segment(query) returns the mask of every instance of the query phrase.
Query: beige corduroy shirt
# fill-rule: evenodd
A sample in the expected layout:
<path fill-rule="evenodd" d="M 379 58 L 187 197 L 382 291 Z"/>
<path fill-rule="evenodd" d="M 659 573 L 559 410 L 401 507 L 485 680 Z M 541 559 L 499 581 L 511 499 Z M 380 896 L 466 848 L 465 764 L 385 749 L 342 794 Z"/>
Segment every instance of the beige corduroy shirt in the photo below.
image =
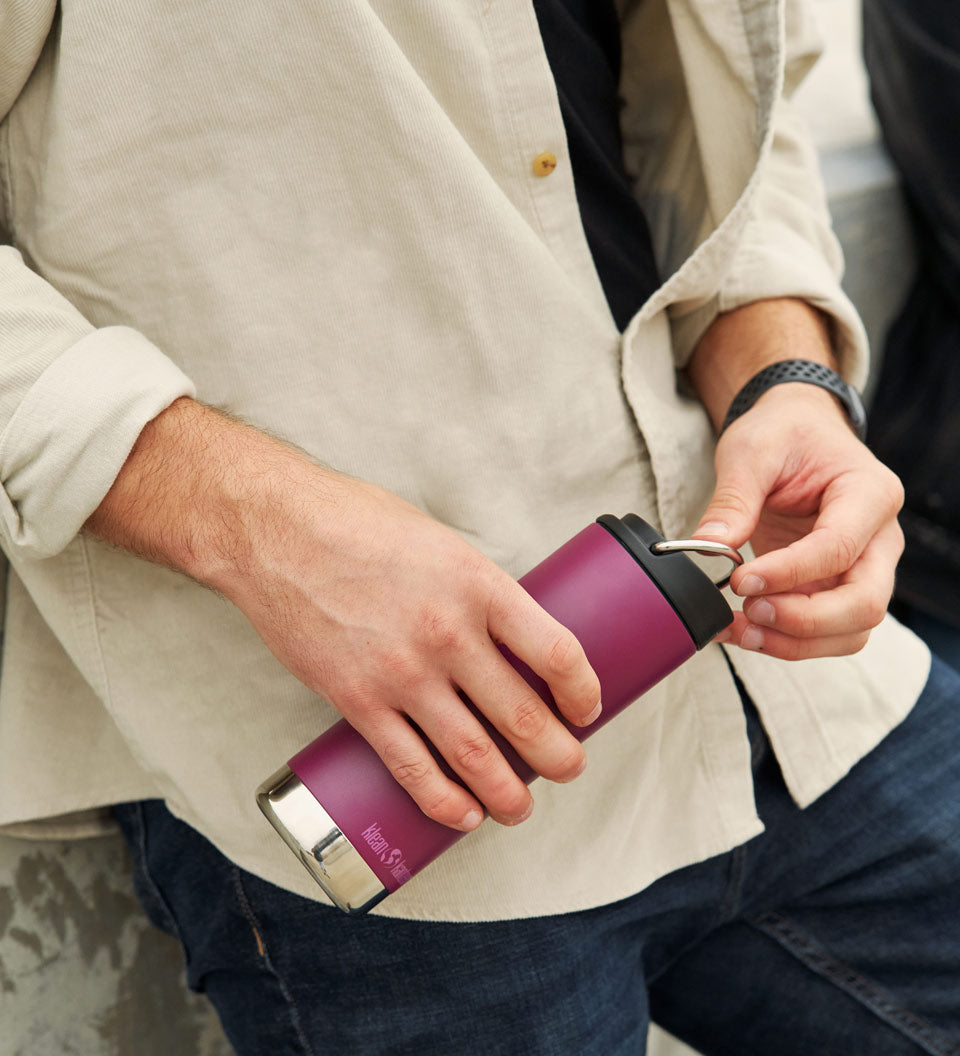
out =
<path fill-rule="evenodd" d="M 112 482 L 143 424 L 181 394 L 194 394 L 292 440 L 331 466 L 387 487 L 453 527 L 516 576 L 603 512 L 639 512 L 669 535 L 691 531 L 712 490 L 712 432 L 703 410 L 678 383 L 677 369 L 716 312 L 766 296 L 802 296 L 833 316 L 842 368 L 855 383 L 865 378 L 863 330 L 837 283 L 838 262 L 810 149 L 786 100 L 817 51 L 805 6 L 780 0 L 648 0 L 623 6 L 625 150 L 666 280 L 621 335 L 612 322 L 581 226 L 558 102 L 531 3 L 524 0 L 328 0 L 324 4 L 147 4 L 139 0 L 7 0 L 0 8 L 0 216 L 7 243 L 0 251 L 0 540 L 10 562 L 0 703 L 0 824 L 52 819 L 47 831 L 94 831 L 98 808 L 120 800 L 157 796 L 247 870 L 313 898 L 323 896 L 258 813 L 252 793 L 260 781 L 337 716 L 284 670 L 230 603 L 188 580 L 77 534 Z M 533 818 L 513 830 L 487 823 L 380 907 L 385 914 L 442 919 L 492 919 L 577 909 L 628 896 L 667 871 L 729 848 L 758 832 L 741 703 L 720 647 L 709 647 L 588 743 L 589 769 L 570 786 L 537 782 Z M 729 656 L 760 710 L 793 797 L 805 805 L 826 790 L 907 713 L 927 678 L 928 653 L 910 634 L 888 620 L 858 656 L 790 664 L 732 649 Z M 546 176 L 534 160 L 546 151 L 559 160 Z"/>

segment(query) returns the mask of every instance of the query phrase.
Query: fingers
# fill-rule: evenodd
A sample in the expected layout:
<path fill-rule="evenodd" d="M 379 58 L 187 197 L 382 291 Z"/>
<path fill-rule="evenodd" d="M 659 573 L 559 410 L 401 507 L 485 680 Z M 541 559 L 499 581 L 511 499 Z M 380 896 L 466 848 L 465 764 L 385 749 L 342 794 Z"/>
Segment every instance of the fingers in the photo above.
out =
<path fill-rule="evenodd" d="M 445 645 L 450 681 L 467 695 L 485 720 L 492 724 L 528 766 L 546 779 L 566 783 L 583 771 L 586 759 L 581 745 L 541 697 L 507 661 L 495 643 L 502 643 L 512 654 L 546 682 L 558 710 L 573 725 L 586 726 L 601 714 L 600 683 L 575 635 L 544 611 L 516 581 L 498 572 L 489 587 L 486 626 L 480 634 L 454 633 Z M 512 824 L 524 818 L 529 810 L 529 793 L 477 721 L 457 700 L 455 706 L 438 710 L 416 700 L 406 710 L 495 819 Z"/>
<path fill-rule="evenodd" d="M 479 657 L 457 678 L 460 686 L 484 717 L 494 726 L 532 770 L 552 781 L 567 782 L 579 775 L 587 764 L 583 749 L 535 691 L 507 663 L 501 653 L 490 643 L 489 650 Z M 407 712 L 496 821 L 513 825 L 527 818 L 533 805 L 529 791 L 477 717 L 448 689 L 447 694 L 438 694 L 416 701 Z"/>
<path fill-rule="evenodd" d="M 366 710 L 351 721 L 359 733 L 370 743 L 394 777 L 428 818 L 461 831 L 471 831 L 482 822 L 484 809 L 500 824 L 515 825 L 528 818 L 534 805 L 528 787 L 515 772 L 475 715 L 464 705 L 450 684 L 422 686 L 417 700 L 405 712 L 417 725 L 419 731 L 410 724 L 404 713 L 389 706 Z M 454 773 L 462 780 L 463 786 L 446 774 L 422 737 L 426 737 Z"/>
<path fill-rule="evenodd" d="M 803 659 L 817 656 L 844 655 L 858 651 L 866 642 L 870 632 L 884 617 L 893 589 L 893 571 L 903 547 L 903 536 L 896 522 L 888 522 L 874 537 L 849 571 L 830 588 L 807 593 L 772 594 L 748 599 L 724 638 L 746 649 L 760 651 L 785 659 Z"/>
<path fill-rule="evenodd" d="M 496 822 L 512 825 L 527 819 L 534 805 L 529 791 L 476 715 L 460 700 L 453 685 L 457 685 L 535 773 L 557 782 L 571 781 L 583 771 L 586 761 L 583 748 L 543 700 L 510 664 L 488 636 L 480 647 L 458 638 L 455 658 L 450 663 L 451 680 L 419 678 L 395 662 L 392 668 L 398 676 L 390 690 L 391 705 L 371 708 L 369 688 L 365 700 L 343 699 L 333 701 L 377 752 L 393 774 L 428 817 L 465 832 L 479 824 L 484 808 Z M 570 652 L 578 664 L 570 666 L 576 693 L 589 693 L 581 714 L 599 694 L 599 686 L 572 634 L 559 628 L 577 647 Z M 419 734 L 418 729 L 467 788 L 447 776 Z M 553 621 L 541 611 L 539 615 L 549 623 L 545 641 L 557 636 Z M 577 668 L 581 659 L 589 674 L 586 680 Z M 416 723 L 414 729 L 404 716 Z"/>
<path fill-rule="evenodd" d="M 872 628 L 882 620 L 893 589 L 893 573 L 904 543 L 896 518 L 904 497 L 898 478 L 845 433 L 836 439 L 829 430 L 825 428 L 804 431 L 796 445 L 769 444 L 770 457 L 757 443 L 746 444 L 747 433 L 733 434 L 717 447 L 718 486 L 695 534 L 739 546 L 749 538 L 759 556 L 732 573 L 731 589 L 745 598 L 744 610 L 720 639 L 786 659 L 849 654 L 863 647 Z M 768 417 L 764 429 L 774 429 Z"/>
<path fill-rule="evenodd" d="M 465 783 L 492 818 L 501 824 L 514 825 L 526 820 L 533 808 L 533 800 L 526 785 L 512 768 L 486 730 L 471 712 L 467 710 L 448 687 L 447 696 L 420 703 L 418 725 L 461 780 Z"/>
<path fill-rule="evenodd" d="M 742 614 L 738 613 L 733 623 L 723 634 L 722 641 L 739 646 L 745 650 L 761 652 L 785 660 L 800 660 L 820 657 L 849 655 L 857 652 L 865 646 L 870 632 L 805 639 L 794 638 L 775 630 L 760 628 L 753 624 Z"/>
<path fill-rule="evenodd" d="M 511 581 L 489 610 L 488 623 L 490 638 L 507 646 L 513 654 L 546 682 L 561 714 L 574 725 L 587 726 L 598 718 L 602 709 L 600 683 L 575 635 L 546 613 L 516 582 Z"/>
<path fill-rule="evenodd" d="M 746 462 L 736 453 L 740 449 L 722 442 L 718 445 L 716 459 L 717 484 L 714 493 L 695 533 L 696 537 L 713 539 L 735 546 L 741 546 L 752 537 L 769 491 L 766 474 L 756 462 Z"/>
<path fill-rule="evenodd" d="M 530 768 L 550 781 L 569 782 L 583 772 L 586 762 L 583 748 L 544 701 L 510 665 L 490 640 L 477 654 L 464 649 L 454 673 L 455 682 Z M 422 696 L 408 706 L 407 711 L 435 747 L 496 821 L 513 825 L 527 818 L 533 806 L 529 791 L 475 715 L 450 693 Z M 599 686 L 594 690 L 588 678 L 588 691 L 599 697 Z"/>
<path fill-rule="evenodd" d="M 366 709 L 351 721 L 360 734 L 376 751 L 394 778 L 407 792 L 427 816 L 439 823 L 464 832 L 471 831 L 480 825 L 483 819 L 483 807 L 470 792 L 444 774 L 422 739 L 401 714 L 392 708 L 385 706 L 378 709 Z"/>
<path fill-rule="evenodd" d="M 820 511 L 811 530 L 785 548 L 773 550 L 737 570 L 730 581 L 735 592 L 747 597 L 765 594 L 780 594 L 799 590 L 808 584 L 844 575 L 858 560 L 871 540 L 893 524 L 902 503 L 902 488 L 897 478 L 886 468 L 872 460 L 866 468 L 838 476 L 824 491 L 820 501 Z"/>
<path fill-rule="evenodd" d="M 582 745 L 558 719 L 544 701 L 516 671 L 506 663 L 502 655 L 491 643 L 490 648 L 458 676 L 458 684 L 527 764 L 542 776 L 552 781 L 565 782 L 572 780 L 582 772 L 586 761 Z M 489 803 L 476 787 L 472 785 L 480 798 Z"/>

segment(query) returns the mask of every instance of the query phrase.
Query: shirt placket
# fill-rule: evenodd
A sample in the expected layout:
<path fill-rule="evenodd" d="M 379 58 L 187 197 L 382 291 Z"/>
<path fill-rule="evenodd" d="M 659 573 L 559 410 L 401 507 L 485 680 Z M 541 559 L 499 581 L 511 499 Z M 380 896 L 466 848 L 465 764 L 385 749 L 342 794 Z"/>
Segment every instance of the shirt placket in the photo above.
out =
<path fill-rule="evenodd" d="M 482 11 L 492 64 L 497 71 L 499 134 L 504 144 L 506 192 L 581 294 L 603 315 L 612 319 L 588 244 L 578 206 L 567 141 L 555 83 L 544 48 L 535 12 L 531 0 L 488 0 Z"/>

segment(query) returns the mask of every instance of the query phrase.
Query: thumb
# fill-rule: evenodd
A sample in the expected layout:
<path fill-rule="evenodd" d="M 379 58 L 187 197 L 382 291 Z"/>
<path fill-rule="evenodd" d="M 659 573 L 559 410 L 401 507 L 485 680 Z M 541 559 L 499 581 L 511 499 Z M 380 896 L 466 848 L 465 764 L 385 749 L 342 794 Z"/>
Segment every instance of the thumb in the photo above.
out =
<path fill-rule="evenodd" d="M 718 448 L 716 464 L 717 483 L 712 497 L 693 535 L 722 542 L 735 547 L 741 546 L 751 538 L 755 530 L 767 496 L 767 489 L 756 465 L 748 465 L 743 458 L 741 449 L 739 457 L 724 456 L 722 448 Z"/>

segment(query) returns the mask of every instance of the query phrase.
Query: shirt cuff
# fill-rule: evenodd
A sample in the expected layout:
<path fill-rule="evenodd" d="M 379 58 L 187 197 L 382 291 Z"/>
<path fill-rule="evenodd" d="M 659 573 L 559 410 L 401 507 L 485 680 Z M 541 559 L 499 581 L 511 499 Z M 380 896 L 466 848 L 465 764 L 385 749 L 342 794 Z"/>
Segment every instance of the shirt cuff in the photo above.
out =
<path fill-rule="evenodd" d="M 0 437 L 0 535 L 9 553 L 37 558 L 56 555 L 74 538 L 110 488 L 144 426 L 179 397 L 194 395 L 193 383 L 167 356 L 136 330 L 119 326 L 98 329 L 76 342 L 51 363 L 28 390 Z"/>
<path fill-rule="evenodd" d="M 721 290 L 718 300 L 718 311 L 726 312 L 757 300 L 781 297 L 797 298 L 824 312 L 830 321 L 832 347 L 844 379 L 862 391 L 869 371 L 869 356 L 866 332 L 857 311 L 823 262 L 823 257 L 817 246 L 783 224 L 774 239 L 767 239 L 761 244 L 746 243 L 739 254 L 736 267 Z"/>

